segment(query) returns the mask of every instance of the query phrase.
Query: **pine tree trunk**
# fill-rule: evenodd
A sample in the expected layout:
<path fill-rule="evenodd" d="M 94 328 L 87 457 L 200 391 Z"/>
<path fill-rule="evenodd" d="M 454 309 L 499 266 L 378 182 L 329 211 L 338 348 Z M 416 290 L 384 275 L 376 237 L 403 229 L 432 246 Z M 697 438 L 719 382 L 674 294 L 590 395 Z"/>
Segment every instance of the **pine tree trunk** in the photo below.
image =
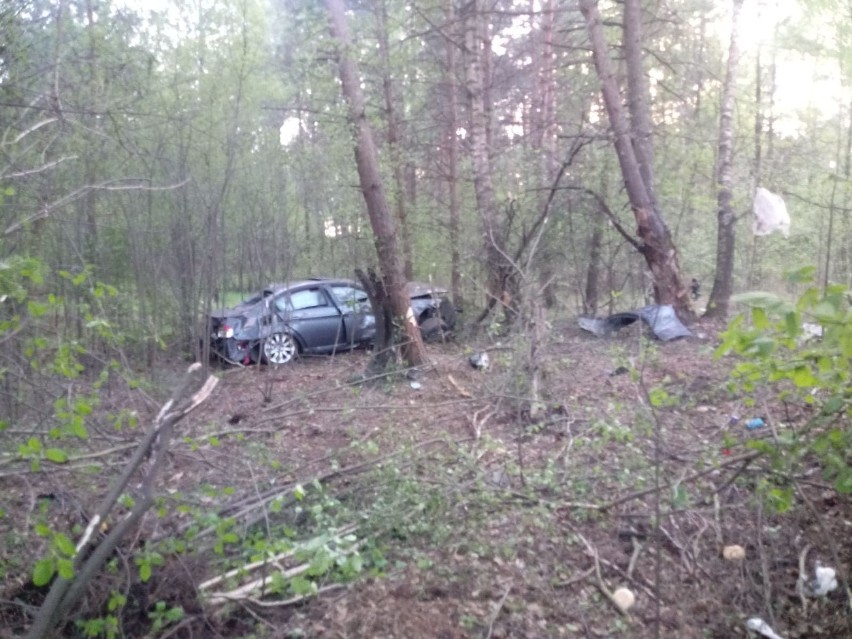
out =
<path fill-rule="evenodd" d="M 458 174 L 458 143 L 457 139 L 458 121 L 458 87 L 456 77 L 456 42 L 447 39 L 445 45 L 447 49 L 446 78 L 449 93 L 446 138 L 448 198 L 449 202 L 449 227 L 451 254 L 451 287 L 454 304 L 461 309 L 464 304 L 461 281 L 461 261 L 459 245 L 460 223 L 460 209 L 457 180 Z M 447 0 L 447 24 L 455 24 L 455 0 Z"/>
<path fill-rule="evenodd" d="M 627 194 L 637 223 L 637 233 L 642 243 L 641 250 L 653 278 L 656 303 L 673 305 L 685 320 L 693 316 L 688 289 L 682 280 L 676 247 L 673 243 L 670 232 L 655 204 L 652 185 L 646 185 L 643 172 L 649 179 L 653 179 L 647 151 L 641 152 L 642 166 L 633 144 L 643 147 L 651 144 L 650 136 L 641 132 L 635 132 L 627 122 L 621 102 L 621 96 L 611 63 L 600 16 L 595 0 L 579 0 L 580 9 L 585 19 L 591 42 L 594 62 L 601 85 L 602 95 L 614 137 L 614 144 Z M 649 104 L 640 96 L 628 96 L 633 110 L 647 109 Z M 625 0 L 625 18 L 638 15 L 637 0 Z M 642 82 L 635 79 L 628 83 L 630 91 L 641 90 Z M 627 68 L 641 71 L 641 64 L 630 61 Z M 634 54 L 642 53 L 640 46 L 634 48 Z"/>
<path fill-rule="evenodd" d="M 736 94 L 736 75 L 739 57 L 738 43 L 739 15 L 744 0 L 733 0 L 732 28 L 725 82 L 723 86 L 719 127 L 717 180 L 718 188 L 717 199 L 718 209 L 716 271 L 714 281 L 705 316 L 724 319 L 728 314 L 730 299 L 733 292 L 733 277 L 736 215 L 732 205 L 733 121 L 733 113 Z"/>
<path fill-rule="evenodd" d="M 484 19 L 481 5 L 483 0 L 473 0 L 468 6 L 468 12 L 465 18 L 466 84 L 470 107 L 470 144 L 474 181 L 474 190 L 481 223 L 481 230 L 487 273 L 487 308 L 491 308 L 498 302 L 505 299 L 505 286 L 509 271 L 504 256 L 503 228 L 498 219 L 497 210 L 492 180 L 488 140 L 489 120 L 485 97 L 483 60 L 485 56 Z"/>
<path fill-rule="evenodd" d="M 403 326 L 407 339 L 402 348 L 403 358 L 412 366 L 421 365 L 426 359 L 420 332 L 405 289 L 405 277 L 395 222 L 389 208 L 382 181 L 375 144 L 365 109 L 365 101 L 360 86 L 360 80 L 355 63 L 352 57 L 353 45 L 346 18 L 343 0 L 325 0 L 330 19 L 331 32 L 338 44 L 338 62 L 343 94 L 348 102 L 350 119 L 355 132 L 355 156 L 359 179 L 375 239 L 377 253 L 394 318 Z"/>

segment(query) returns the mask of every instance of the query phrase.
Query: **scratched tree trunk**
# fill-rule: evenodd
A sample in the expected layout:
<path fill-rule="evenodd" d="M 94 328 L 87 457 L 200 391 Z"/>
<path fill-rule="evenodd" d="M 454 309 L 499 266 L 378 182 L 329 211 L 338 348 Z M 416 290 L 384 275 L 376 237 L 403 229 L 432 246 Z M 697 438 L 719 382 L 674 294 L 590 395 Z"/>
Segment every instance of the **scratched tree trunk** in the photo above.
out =
<path fill-rule="evenodd" d="M 684 319 L 693 317 L 689 291 L 682 278 L 677 251 L 668 228 L 656 204 L 654 192 L 650 129 L 650 118 L 646 116 L 648 108 L 647 85 L 644 79 L 634 78 L 628 82 L 628 102 L 632 117 L 631 123 L 626 118 L 608 49 L 596 0 L 580 0 L 579 5 L 585 20 L 591 43 L 594 62 L 601 85 L 602 96 L 614 136 L 614 144 L 627 194 L 637 223 L 637 232 L 641 241 L 640 250 L 653 277 L 656 303 L 673 305 Z M 641 60 L 632 59 L 641 55 L 641 14 L 637 0 L 625 0 L 625 29 L 625 38 L 634 41 L 629 47 L 625 42 L 625 55 L 631 57 L 627 62 L 628 73 L 643 73 Z"/>
<path fill-rule="evenodd" d="M 355 134 L 355 155 L 361 190 L 364 197 L 375 240 L 376 249 L 394 319 L 403 327 L 406 338 L 402 345 L 402 357 L 411 366 L 422 365 L 426 359 L 421 335 L 405 289 L 406 282 L 395 220 L 389 208 L 380 172 L 377 152 L 365 107 L 365 101 L 360 85 L 360 78 L 352 53 L 354 47 L 346 18 L 343 0 L 326 0 L 331 32 L 338 45 L 338 63 L 343 95 L 348 103 L 350 120 Z"/>

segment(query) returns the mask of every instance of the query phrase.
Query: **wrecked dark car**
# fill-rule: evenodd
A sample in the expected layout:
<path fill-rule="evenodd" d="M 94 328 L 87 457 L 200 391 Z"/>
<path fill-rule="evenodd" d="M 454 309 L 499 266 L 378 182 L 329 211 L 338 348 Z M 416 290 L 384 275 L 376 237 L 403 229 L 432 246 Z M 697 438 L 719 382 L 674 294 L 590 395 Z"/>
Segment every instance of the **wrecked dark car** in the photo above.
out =
<path fill-rule="evenodd" d="M 333 353 L 371 345 L 376 337 L 376 323 L 366 291 L 357 283 L 346 279 L 317 278 L 271 285 L 233 308 L 214 311 L 207 320 L 211 354 L 229 362 L 244 364 L 259 363 L 284 364 L 301 354 Z M 420 283 L 408 283 L 407 288 L 412 308 L 426 340 L 453 330 L 457 311 L 449 301 L 447 289 Z"/>

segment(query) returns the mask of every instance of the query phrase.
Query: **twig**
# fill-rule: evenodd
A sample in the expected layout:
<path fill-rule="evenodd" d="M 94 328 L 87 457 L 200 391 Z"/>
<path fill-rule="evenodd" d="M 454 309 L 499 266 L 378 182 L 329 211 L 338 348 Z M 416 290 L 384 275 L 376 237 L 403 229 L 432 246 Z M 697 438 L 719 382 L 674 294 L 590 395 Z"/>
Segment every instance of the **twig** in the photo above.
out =
<path fill-rule="evenodd" d="M 763 454 L 759 452 L 752 452 L 727 460 L 704 470 L 698 471 L 689 476 L 684 478 L 680 483 L 688 483 L 717 471 L 722 468 L 732 465 L 740 463 L 746 460 L 752 461 Z M 670 487 L 668 483 L 657 488 L 656 486 L 626 495 L 599 507 L 600 511 L 606 511 L 629 501 L 640 498 L 664 489 Z"/>
<path fill-rule="evenodd" d="M 593 556 L 596 579 L 596 584 L 598 588 L 610 603 L 615 607 L 617 611 L 629 621 L 630 617 L 629 613 L 618 603 L 613 595 L 606 586 L 601 576 L 599 556 L 597 551 L 595 548 Z"/>
<path fill-rule="evenodd" d="M 183 382 L 160 411 L 149 430 L 126 465 L 125 469 L 114 482 L 90 521 L 76 548 L 74 560 L 74 575 L 70 580 L 59 576 L 53 583 L 25 639 L 41 639 L 67 614 L 72 610 L 90 582 L 127 533 L 135 527 L 155 501 L 153 493 L 154 482 L 165 459 L 175 425 L 210 396 L 218 381 L 212 376 L 205 377 L 201 364 L 195 363 L 189 367 Z M 87 554 L 100 523 L 106 520 L 136 472 L 150 458 L 148 468 L 141 479 L 141 495 L 127 515 L 112 528 L 105 538 Z"/>
<path fill-rule="evenodd" d="M 635 537 L 631 537 L 633 548 L 633 552 L 630 559 L 627 570 L 627 575 L 628 579 L 633 580 L 633 572 L 635 568 L 635 565 L 642 550 L 642 546 Z"/>
<path fill-rule="evenodd" d="M 762 502 L 758 501 L 757 538 L 757 543 L 759 554 L 763 583 L 764 608 L 769 619 L 770 625 L 775 626 L 775 621 L 774 612 L 772 604 L 772 587 L 767 557 L 765 551 L 762 538 L 763 534 L 763 507 Z"/>
<path fill-rule="evenodd" d="M 502 596 L 490 617 L 488 627 L 488 631 L 485 639 L 490 639 L 493 633 L 493 627 L 496 620 L 499 615 L 512 588 L 511 582 L 506 588 Z"/>
<path fill-rule="evenodd" d="M 338 583 L 334 583 L 318 588 L 316 592 L 305 595 L 296 596 L 286 600 L 276 601 L 267 601 L 254 598 L 247 598 L 244 601 L 256 606 L 269 608 L 274 607 L 283 607 L 296 604 L 318 595 L 334 590 L 346 587 L 345 584 Z"/>
<path fill-rule="evenodd" d="M 806 562 L 808 553 L 811 547 L 808 543 L 799 554 L 799 575 L 796 586 L 797 594 L 799 595 L 802 605 L 803 617 L 807 617 L 807 598 L 805 593 L 805 589 L 807 581 Z"/>
<path fill-rule="evenodd" d="M 852 611 L 852 589 L 850 589 L 849 581 L 847 577 L 841 569 L 843 565 L 841 561 L 835 539 L 826 528 L 822 518 L 811 501 L 802 489 L 798 482 L 794 480 L 794 485 L 800 497 L 814 518 L 826 544 L 831 552 L 835 567 L 838 571 L 837 575 L 840 581 L 843 585 L 847 596 L 847 602 L 851 613 Z"/>
<path fill-rule="evenodd" d="M 555 583 L 553 587 L 566 587 L 581 582 L 585 580 L 593 574 L 595 570 L 595 566 L 593 566 L 579 575 L 568 580 L 563 581 Z"/>
<path fill-rule="evenodd" d="M 459 384 L 453 377 L 453 376 L 448 374 L 447 377 L 450 383 L 457 391 L 462 397 L 467 398 L 471 398 L 472 394 L 459 385 Z"/>

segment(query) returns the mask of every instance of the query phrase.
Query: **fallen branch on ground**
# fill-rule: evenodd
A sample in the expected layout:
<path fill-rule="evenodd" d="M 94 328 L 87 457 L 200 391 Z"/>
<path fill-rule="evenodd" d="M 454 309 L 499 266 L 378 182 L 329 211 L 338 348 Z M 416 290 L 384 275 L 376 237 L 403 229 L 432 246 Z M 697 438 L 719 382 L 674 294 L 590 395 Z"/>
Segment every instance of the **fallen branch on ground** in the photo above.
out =
<path fill-rule="evenodd" d="M 211 593 L 207 602 L 209 606 L 218 606 L 232 602 L 250 601 L 254 603 L 260 603 L 266 587 L 277 574 L 286 580 L 291 579 L 307 572 L 311 567 L 311 561 L 287 568 L 281 562 L 294 556 L 299 549 L 297 548 L 267 559 L 252 563 L 206 581 L 199 586 L 199 590 L 203 591 L 227 579 L 263 568 L 273 567 L 275 570 L 229 591 Z M 348 546 L 339 546 L 343 538 L 357 530 L 357 525 L 348 525 L 329 538 L 327 543 L 332 542 L 338 542 L 338 552 L 343 555 L 352 554 L 365 544 L 365 540 L 354 541 Z M 303 600 L 306 596 L 300 596 L 292 600 L 292 603 Z M 275 601 L 274 604 L 282 605 L 282 601 Z M 315 540 L 309 540 L 308 544 Z"/>
<path fill-rule="evenodd" d="M 93 516 L 77 545 L 74 560 L 74 575 L 69 579 L 59 576 L 54 581 L 25 639 L 41 639 L 47 636 L 62 619 L 71 612 L 103 564 L 118 546 L 121 541 L 141 520 L 154 503 L 154 482 L 165 459 L 175 425 L 210 396 L 218 381 L 212 376 L 205 377 L 202 366 L 195 362 L 190 366 L 182 383 L 169 401 L 164 404 L 148 432 L 138 445 L 122 473 L 114 482 Z M 107 519 L 139 468 L 147 461 L 149 465 L 140 482 L 139 498 L 123 519 L 116 524 L 99 544 L 95 544 L 95 533 Z"/>

